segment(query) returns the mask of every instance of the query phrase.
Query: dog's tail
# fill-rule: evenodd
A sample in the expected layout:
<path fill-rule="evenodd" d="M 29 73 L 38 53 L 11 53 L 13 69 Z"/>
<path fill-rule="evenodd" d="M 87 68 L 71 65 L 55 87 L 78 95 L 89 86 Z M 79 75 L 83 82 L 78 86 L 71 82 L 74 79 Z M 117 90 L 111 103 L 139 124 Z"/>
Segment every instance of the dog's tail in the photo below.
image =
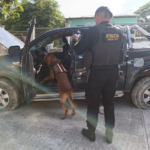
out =
<path fill-rule="evenodd" d="M 68 99 L 70 103 L 73 108 L 77 108 L 79 106 L 72 101 L 72 96 L 70 95 L 69 94 Z"/>

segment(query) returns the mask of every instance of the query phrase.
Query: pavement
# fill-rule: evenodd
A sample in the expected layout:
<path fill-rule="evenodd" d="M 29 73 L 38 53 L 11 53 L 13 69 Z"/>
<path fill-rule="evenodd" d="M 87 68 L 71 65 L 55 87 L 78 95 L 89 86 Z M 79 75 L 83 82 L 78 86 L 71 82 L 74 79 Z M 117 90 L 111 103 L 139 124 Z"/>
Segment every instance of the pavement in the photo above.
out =
<path fill-rule="evenodd" d="M 116 125 L 114 129 L 114 139 L 112 144 L 107 144 L 104 135 L 105 131 L 104 124 L 104 116 L 100 114 L 99 119 L 98 126 L 96 132 L 96 141 L 92 143 L 84 137 L 82 136 L 81 132 L 82 128 L 86 126 L 85 117 L 86 119 L 86 101 L 82 100 L 75 101 L 79 107 L 76 111 L 76 115 L 71 117 L 71 110 L 69 110 L 66 120 L 60 120 L 60 118 L 64 113 L 59 101 L 39 102 L 32 102 L 30 106 L 25 105 L 13 111 L 6 111 L 0 110 L 0 150 L 150 150 L 150 110 L 144 110 L 136 108 L 132 103 L 132 102 L 128 93 L 124 97 L 120 98 L 115 98 L 115 105 Z"/>

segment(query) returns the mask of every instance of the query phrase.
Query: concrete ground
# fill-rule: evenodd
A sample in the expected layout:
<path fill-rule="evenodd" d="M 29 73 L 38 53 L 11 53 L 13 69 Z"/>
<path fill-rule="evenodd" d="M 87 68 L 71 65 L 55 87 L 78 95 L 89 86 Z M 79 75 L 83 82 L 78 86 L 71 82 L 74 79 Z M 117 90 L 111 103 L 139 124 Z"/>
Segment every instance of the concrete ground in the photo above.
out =
<path fill-rule="evenodd" d="M 80 106 L 77 110 L 77 114 L 72 117 L 71 114 L 71 110 L 70 110 L 66 119 L 62 120 L 58 119 L 63 115 L 63 110 L 58 101 L 42 102 L 34 102 L 29 106 L 25 105 L 21 107 L 14 111 L 0 111 L 0 150 L 150 150 L 150 110 L 142 110 L 135 108 L 130 99 L 129 94 L 121 98 L 115 98 L 115 103 L 116 125 L 114 131 L 114 139 L 112 144 L 107 144 L 105 141 L 104 134 L 105 130 L 104 125 L 104 116 L 99 114 L 99 120 L 98 127 L 96 133 L 96 141 L 92 143 L 81 135 L 81 129 L 86 126 L 85 118 L 86 114 L 86 102 L 82 100 L 75 102 Z"/>

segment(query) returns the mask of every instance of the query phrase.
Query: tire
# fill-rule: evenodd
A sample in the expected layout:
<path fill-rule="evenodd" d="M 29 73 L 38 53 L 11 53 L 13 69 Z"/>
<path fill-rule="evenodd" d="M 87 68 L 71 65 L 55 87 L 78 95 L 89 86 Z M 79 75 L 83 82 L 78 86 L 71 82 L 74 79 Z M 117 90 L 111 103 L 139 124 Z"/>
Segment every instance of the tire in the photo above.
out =
<path fill-rule="evenodd" d="M 17 108 L 20 104 L 19 99 L 19 95 L 18 91 L 15 86 L 14 86 L 10 80 L 4 79 L 0 79 L 0 110 L 13 110 Z"/>
<path fill-rule="evenodd" d="M 146 77 L 142 79 L 135 84 L 132 91 L 131 96 L 133 102 L 136 107 L 142 109 L 150 109 L 150 77 Z"/>

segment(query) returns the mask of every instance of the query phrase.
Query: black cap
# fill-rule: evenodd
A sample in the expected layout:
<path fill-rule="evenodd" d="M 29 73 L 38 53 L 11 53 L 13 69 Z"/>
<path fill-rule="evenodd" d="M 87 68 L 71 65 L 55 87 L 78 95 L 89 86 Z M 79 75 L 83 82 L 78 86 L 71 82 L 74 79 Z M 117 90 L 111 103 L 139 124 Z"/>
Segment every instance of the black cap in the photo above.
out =
<path fill-rule="evenodd" d="M 100 7 L 96 10 L 95 15 L 95 17 L 97 13 L 102 12 L 109 12 L 110 13 L 110 17 L 114 16 L 113 15 L 111 11 L 110 11 L 108 7 L 102 6 Z"/>

